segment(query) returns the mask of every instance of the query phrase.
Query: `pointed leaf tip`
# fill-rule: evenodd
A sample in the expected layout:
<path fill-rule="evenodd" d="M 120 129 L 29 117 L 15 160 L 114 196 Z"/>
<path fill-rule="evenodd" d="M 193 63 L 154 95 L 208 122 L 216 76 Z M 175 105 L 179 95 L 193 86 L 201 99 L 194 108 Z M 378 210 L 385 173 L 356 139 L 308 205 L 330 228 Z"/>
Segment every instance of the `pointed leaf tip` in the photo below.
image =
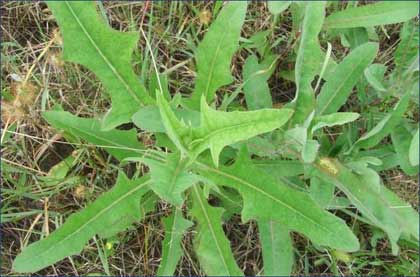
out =
<path fill-rule="evenodd" d="M 153 100 L 144 87 L 139 81 L 131 66 L 132 55 L 133 51 L 136 46 L 139 36 L 136 32 L 120 32 L 111 28 L 103 19 L 98 12 L 95 2 L 71 1 L 49 1 L 47 4 L 56 19 L 63 37 L 63 42 L 64 46 L 63 51 L 64 58 L 68 61 L 81 64 L 93 72 L 100 80 L 109 94 L 112 100 L 112 107 L 107 113 L 102 126 L 103 130 L 109 130 L 121 124 L 129 122 L 133 114 L 138 110 L 139 106 L 153 103 Z"/>
<path fill-rule="evenodd" d="M 143 195 L 149 191 L 148 186 L 149 180 L 145 177 L 133 180 L 128 179 L 121 171 L 113 189 L 105 193 L 84 209 L 70 216 L 64 224 L 47 237 L 24 248 L 22 252 L 16 257 L 13 263 L 13 268 L 15 272 L 23 273 L 34 272 L 38 271 L 66 257 L 79 253 L 83 248 L 87 241 L 97 234 L 102 237 L 108 237 L 126 229 L 134 222 L 141 219 L 142 213 L 139 200 Z"/>

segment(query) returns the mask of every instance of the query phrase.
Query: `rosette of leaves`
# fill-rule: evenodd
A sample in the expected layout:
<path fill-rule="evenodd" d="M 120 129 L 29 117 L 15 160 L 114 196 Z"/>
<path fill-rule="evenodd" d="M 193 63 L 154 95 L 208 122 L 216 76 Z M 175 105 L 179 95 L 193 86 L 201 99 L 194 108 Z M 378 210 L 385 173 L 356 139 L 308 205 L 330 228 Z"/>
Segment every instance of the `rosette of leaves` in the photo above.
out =
<path fill-rule="evenodd" d="M 418 3 L 407 3 L 411 8 L 395 9 L 386 3 L 354 7 L 334 13 L 325 19 L 326 2 L 285 3 L 280 6 L 270 5 L 270 10 L 277 14 L 290 7 L 295 28 L 301 29 L 293 78 L 297 86 L 296 98 L 282 108 L 273 108 L 267 81 L 277 61 L 268 44 L 258 45 L 259 56 L 251 56 L 246 66 L 245 100 L 252 111 L 236 111 L 229 96 L 222 101 L 223 109 L 215 108 L 214 102 L 217 89 L 234 81 L 229 68 L 233 55 L 238 51 L 241 31 L 247 9 L 247 2 L 226 3 L 215 18 L 195 51 L 196 83 L 190 98 L 170 96 L 163 80 L 157 79 L 157 90 L 149 91 L 138 80 L 131 66 L 131 55 L 140 38 L 137 32 L 121 32 L 111 29 L 98 13 L 94 2 L 62 2 L 47 2 L 58 23 L 64 40 L 64 60 L 84 65 L 95 74 L 112 100 L 112 109 L 102 118 L 80 118 L 63 111 L 48 111 L 42 115 L 53 126 L 67 135 L 103 148 L 122 163 L 131 162 L 141 163 L 149 168 L 149 172 L 140 177 L 129 178 L 121 171 L 114 187 L 81 211 L 72 215 L 52 234 L 22 249 L 13 264 L 14 271 L 24 273 L 35 272 L 71 255 L 78 254 L 92 237 L 108 238 L 129 228 L 154 209 L 153 203 L 160 199 L 173 206 L 172 213 L 163 220 L 165 231 L 162 259 L 157 275 L 173 275 L 183 252 L 181 242 L 187 230 L 194 229 L 194 250 L 203 271 L 209 275 L 243 275 L 222 225 L 234 213 L 240 213 L 243 223 L 253 220 L 257 223 L 262 247 L 264 275 L 291 275 L 294 261 L 292 231 L 305 237 L 320 249 L 354 252 L 360 250 L 359 242 L 349 223 L 333 212 L 339 209 L 350 215 L 351 220 L 369 224 L 388 235 L 394 255 L 398 253 L 398 243 L 401 239 L 418 241 L 418 213 L 383 185 L 378 173 L 389 166 L 387 158 L 380 155 L 385 150 L 376 143 L 392 131 L 383 131 L 384 126 L 395 126 L 397 119 L 407 108 L 410 97 L 401 94 L 398 104 L 372 130 L 358 138 L 354 131 L 360 123 L 362 114 L 338 111 L 346 102 L 353 88 L 368 84 L 361 78 L 377 55 L 378 43 L 366 41 L 355 47 L 340 61 L 325 62 L 330 57 L 321 50 L 318 37 L 323 29 L 354 29 L 405 21 L 416 15 Z M 399 158 L 414 163 L 415 159 L 405 147 L 419 148 L 407 138 L 410 131 L 401 132 L 392 135 Z M 123 131 L 114 128 L 129 121 L 157 138 L 155 151 L 137 141 L 135 129 Z M 397 60 L 403 67 L 397 70 L 408 73 L 419 69 L 410 64 L 400 50 Z M 340 128 L 342 134 L 333 142 L 326 137 L 325 128 Z M 313 85 L 315 75 L 321 75 L 325 82 L 317 97 Z M 219 206 L 209 204 L 209 197 L 219 198 Z M 367 14 L 373 15 L 371 20 L 365 18 Z M 336 191 L 342 192 L 338 198 Z"/>

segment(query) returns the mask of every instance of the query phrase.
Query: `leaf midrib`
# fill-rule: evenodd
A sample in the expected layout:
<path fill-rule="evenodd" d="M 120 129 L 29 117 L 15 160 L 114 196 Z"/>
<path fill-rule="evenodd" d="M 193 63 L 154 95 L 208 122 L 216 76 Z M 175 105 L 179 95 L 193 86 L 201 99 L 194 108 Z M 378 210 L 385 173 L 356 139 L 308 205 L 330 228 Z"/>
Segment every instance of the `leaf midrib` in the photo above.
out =
<path fill-rule="evenodd" d="M 196 186 L 193 186 L 194 190 L 195 193 L 199 203 L 201 210 L 202 208 L 203 213 L 208 225 L 208 229 L 209 229 L 214 241 L 216 245 L 217 250 L 223 263 L 224 269 L 225 267 L 226 272 L 230 273 L 222 251 L 213 228 L 213 225 L 212 225 L 208 214 L 207 213 L 206 209 L 201 199 L 201 196 L 198 191 Z"/>
<path fill-rule="evenodd" d="M 173 237 L 175 232 L 177 220 L 178 216 L 177 218 L 178 209 L 175 211 L 173 223 L 172 225 L 168 249 L 168 260 L 167 259 L 164 265 L 164 267 L 162 271 L 166 274 L 168 269 L 169 263 L 168 261 L 173 255 L 172 256 L 173 242 Z"/>
<path fill-rule="evenodd" d="M 270 249 L 272 253 L 271 255 L 272 261 L 272 262 L 273 267 L 276 263 L 276 253 L 274 245 L 275 245 L 274 230 L 274 225 L 273 227 L 274 222 L 271 220 L 267 223 L 269 223 L 270 235 L 271 248 Z"/>
<path fill-rule="evenodd" d="M 209 74 L 207 79 L 206 86 L 204 93 L 206 99 L 208 99 L 209 89 L 209 87 L 213 77 L 214 67 L 217 58 L 221 49 L 221 45 L 224 40 L 225 37 L 227 32 L 225 32 L 221 37 L 217 46 L 215 55 L 213 55 L 213 60 L 212 58 L 211 65 L 209 70 Z"/>
<path fill-rule="evenodd" d="M 103 209 L 99 212 L 97 213 L 73 232 L 72 232 L 66 236 L 57 243 L 52 245 L 40 253 L 38 253 L 39 256 L 43 255 L 44 256 L 53 249 L 64 242 L 78 233 L 92 222 L 99 218 L 102 215 L 110 210 L 130 195 L 135 193 L 135 192 L 148 185 L 151 181 L 149 180 L 132 189 L 127 192 L 121 196 L 115 201 L 110 205 Z M 33 258 L 32 256 L 27 258 L 31 259 Z"/>
<path fill-rule="evenodd" d="M 358 202 L 360 206 L 361 206 L 365 209 L 365 213 L 369 214 L 370 218 L 370 220 L 374 221 L 377 225 L 382 227 L 385 230 L 387 230 L 389 225 L 381 222 L 371 211 L 370 208 L 365 205 L 364 204 L 361 200 L 359 200 L 357 196 L 350 191 L 343 182 L 338 179 L 333 177 L 333 178 L 340 189 L 346 194 L 350 195 L 354 200 Z M 383 202 L 387 204 L 388 204 L 388 201 L 380 194 L 378 194 L 379 199 Z M 394 218 L 398 219 L 398 215 L 397 217 L 394 212 L 393 214 Z M 392 210 L 390 206 L 391 205 L 385 205 L 391 210 Z"/>
<path fill-rule="evenodd" d="M 253 125 L 259 125 L 257 124 L 262 122 L 260 121 L 255 120 L 255 121 L 243 123 L 235 124 L 237 125 L 227 126 L 225 127 L 212 130 L 207 134 L 204 137 L 193 140 L 188 146 L 192 147 L 197 144 L 202 145 L 203 142 L 208 142 L 212 140 L 212 138 L 217 136 L 221 133 L 225 132 L 229 132 L 233 130 L 238 128 L 249 127 Z M 270 125 L 270 123 L 275 123 L 272 121 L 278 121 L 278 119 L 274 119 L 276 120 L 269 120 L 264 122 L 264 125 Z M 210 128 L 208 126 L 204 126 L 199 129 L 205 130 Z M 281 126 L 281 124 L 278 125 Z"/>
<path fill-rule="evenodd" d="M 318 226 L 323 230 L 329 233 L 334 233 L 309 217 L 303 214 L 299 211 L 294 208 L 283 202 L 279 199 L 274 197 L 266 192 L 262 190 L 248 182 L 238 177 L 213 168 L 199 162 L 196 162 L 196 164 L 209 171 L 215 172 L 216 174 L 223 175 L 245 185 L 250 188 L 260 193 L 278 203 L 288 208 L 309 221 L 314 224 Z"/>
<path fill-rule="evenodd" d="M 134 92 L 128 84 L 127 82 L 119 73 L 115 68 L 111 62 L 104 54 L 98 46 L 94 39 L 92 38 L 77 15 L 74 11 L 70 4 L 66 0 L 65 3 L 69 10 L 72 15 L 78 24 L 89 41 L 98 53 L 100 57 L 101 57 L 111 70 L 113 73 L 126 89 L 134 100 L 139 104 L 142 104 L 142 102 L 139 98 Z"/>
<path fill-rule="evenodd" d="M 368 218 L 374 222 L 377 225 L 386 230 L 388 229 L 387 226 L 380 222 L 375 215 L 371 212 L 370 208 L 365 205 L 350 189 L 348 189 L 346 185 L 334 175 L 322 169 L 322 167 L 317 164 L 316 166 L 318 170 L 324 174 L 328 177 L 332 179 L 333 183 L 348 196 L 354 200 L 356 202 L 365 210 L 361 212 L 367 214 L 368 214 Z M 381 196 L 379 193 L 378 195 L 382 201 L 386 202 Z M 358 208 L 361 210 L 363 209 Z"/>
<path fill-rule="evenodd" d="M 132 148 L 122 145 L 111 140 L 109 140 L 103 137 L 100 137 L 91 132 L 88 132 L 82 129 L 72 126 L 71 125 L 70 129 L 73 129 L 77 131 L 86 135 L 92 136 L 100 141 L 114 145 L 114 147 L 113 147 L 109 145 L 99 145 L 93 144 L 94 146 L 103 148 L 107 148 L 123 150 L 127 150 L 131 151 L 138 152 L 140 153 L 140 149 Z"/>
<path fill-rule="evenodd" d="M 323 114 L 328 107 L 329 109 L 329 106 L 334 99 L 336 99 L 336 97 L 343 87 L 351 77 L 352 77 L 356 70 L 352 70 L 351 74 L 347 74 L 343 81 L 341 82 L 339 86 L 334 92 L 333 96 L 329 97 L 329 99 L 325 105 L 323 106 L 319 112 L 319 114 Z M 364 60 L 368 55 L 365 54 L 359 61 L 354 68 L 355 69 L 359 67 L 363 62 Z"/>
<path fill-rule="evenodd" d="M 174 190 L 176 186 L 177 180 L 179 177 L 179 175 L 182 171 L 184 165 L 183 165 L 182 161 L 182 157 L 180 154 L 179 159 L 179 160 L 175 168 L 172 172 L 172 177 L 171 175 L 169 186 L 169 190 L 171 193 L 172 195 L 174 192 Z M 170 161 L 167 165 L 169 166 Z"/>
<path fill-rule="evenodd" d="M 392 118 L 392 114 L 388 114 L 383 118 L 382 118 L 380 122 L 373 128 L 361 136 L 357 142 L 361 142 L 366 140 L 380 133 L 383 129 L 387 122 Z"/>

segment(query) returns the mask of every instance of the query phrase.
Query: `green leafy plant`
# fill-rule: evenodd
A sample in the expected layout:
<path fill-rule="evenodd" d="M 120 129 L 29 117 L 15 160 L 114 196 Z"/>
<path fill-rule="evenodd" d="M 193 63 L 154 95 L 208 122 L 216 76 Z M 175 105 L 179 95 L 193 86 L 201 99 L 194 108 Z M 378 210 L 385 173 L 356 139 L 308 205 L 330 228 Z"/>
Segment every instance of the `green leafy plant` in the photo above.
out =
<path fill-rule="evenodd" d="M 173 275 L 183 252 L 181 244 L 185 232 L 193 227 L 195 253 L 204 272 L 209 275 L 243 275 L 222 225 L 234 213 L 240 213 L 243 222 L 256 221 L 263 252 L 264 275 L 290 275 L 294 261 L 294 246 L 291 231 L 305 237 L 321 251 L 330 249 L 343 252 L 354 252 L 360 249 L 359 239 L 348 222 L 360 221 L 387 234 L 395 256 L 399 250 L 398 243 L 403 240 L 419 243 L 418 213 L 383 185 L 379 172 L 398 166 L 409 175 L 418 174 L 418 131 L 412 132 L 415 122 L 404 116 L 411 102 L 416 100 L 418 81 L 418 27 L 408 20 L 417 15 L 418 2 L 398 3 L 383 2 L 337 11 L 325 18 L 327 2 L 269 2 L 269 10 L 276 16 L 290 7 L 293 18 L 294 30 L 301 29 L 301 34 L 296 49 L 294 73 L 290 75 L 296 84 L 296 98 L 281 108 L 274 108 L 268 84 L 278 59 L 269 46 L 261 47 L 246 60 L 243 73 L 244 81 L 235 92 L 220 99 L 216 95 L 218 89 L 233 82 L 229 66 L 233 56 L 239 49 L 240 33 L 246 16 L 247 2 L 231 2 L 223 7 L 195 51 L 196 85 L 189 98 L 168 94 L 167 83 L 155 63 L 156 91 L 148 91 L 138 80 L 131 66 L 131 56 L 139 37 L 136 32 L 124 33 L 111 29 L 98 13 L 94 2 L 47 2 L 59 25 L 64 41 L 64 60 L 83 65 L 96 74 L 112 101 L 112 108 L 100 119 L 81 118 L 64 111 L 57 110 L 44 112 L 43 117 L 54 127 L 70 137 L 102 148 L 123 164 L 136 162 L 149 168 L 147 173 L 137 172 L 130 180 L 121 168 L 115 187 L 98 198 L 83 210 L 70 216 L 63 225 L 47 237 L 26 247 L 15 259 L 13 267 L 16 272 L 35 272 L 66 257 L 80 252 L 88 240 L 97 235 L 105 239 L 127 229 L 154 209 L 154 203 L 160 199 L 172 205 L 172 213 L 163 220 L 165 236 L 162 244 L 163 254 L 157 275 Z M 404 22 L 400 43 L 395 53 L 395 69 L 385 76 L 386 66 L 373 63 L 380 47 L 366 35 L 372 26 Z M 338 62 L 320 47 L 319 32 L 325 32 L 330 37 L 339 36 L 350 44 L 351 52 Z M 154 149 L 138 142 L 136 129 L 120 130 L 115 127 L 130 121 L 144 131 L 155 135 L 156 141 Z M 382 99 L 393 97 L 395 104 L 382 110 L 374 120 L 369 119 L 372 95 Z M 359 112 L 343 112 L 343 107 L 354 94 L 352 88 L 357 88 L 356 96 L 362 104 Z M 248 112 L 243 106 L 233 104 L 242 87 Z M 379 143 L 390 135 L 392 147 L 385 147 Z M 333 127 L 340 134 L 331 139 L 326 132 Z M 220 200 L 218 207 L 209 203 L 209 198 Z M 367 130 L 360 135 L 357 130 L 362 127 Z"/>

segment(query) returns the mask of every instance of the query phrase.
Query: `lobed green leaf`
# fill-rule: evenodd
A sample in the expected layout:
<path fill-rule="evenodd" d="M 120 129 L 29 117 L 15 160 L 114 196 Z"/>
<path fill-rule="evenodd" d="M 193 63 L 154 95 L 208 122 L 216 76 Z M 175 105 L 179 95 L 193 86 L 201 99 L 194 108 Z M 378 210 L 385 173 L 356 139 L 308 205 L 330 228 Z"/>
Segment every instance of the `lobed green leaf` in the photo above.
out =
<path fill-rule="evenodd" d="M 150 181 L 145 177 L 138 179 L 130 180 L 120 171 L 115 187 L 101 196 L 83 210 L 70 216 L 63 225 L 46 238 L 36 242 L 23 249 L 22 253 L 17 256 L 13 264 L 13 270 L 20 273 L 31 272 L 35 272 L 68 256 L 79 253 L 83 248 L 87 241 L 97 234 L 104 238 L 109 237 L 128 228 L 133 223 L 141 220 L 142 212 L 140 208 L 140 198 L 147 192 Z"/>
<path fill-rule="evenodd" d="M 153 106 L 149 105 L 142 108 L 137 112 L 133 115 L 132 120 L 137 127 L 149 132 L 158 133 L 165 133 L 165 127 L 162 121 L 162 118 L 160 114 L 159 107 L 154 105 Z M 198 111 L 186 109 L 180 109 L 172 107 L 172 109 L 178 119 L 187 123 L 194 127 L 198 127 L 200 124 L 200 115 Z"/>
<path fill-rule="evenodd" d="M 217 166 L 219 162 L 219 154 L 225 146 L 248 139 L 257 135 L 268 132 L 280 127 L 287 122 L 293 112 L 291 109 L 263 109 L 256 111 L 252 111 L 242 112 L 238 111 L 228 112 L 218 111 L 209 107 L 203 96 L 201 104 L 201 110 L 200 127 L 194 128 L 186 125 L 183 121 L 179 121 L 175 114 L 171 109 L 168 103 L 160 93 L 157 93 L 157 101 L 165 128 L 169 137 L 183 154 L 190 157 L 190 162 L 194 161 L 198 155 L 207 149 L 210 149 L 214 164 Z"/>
<path fill-rule="evenodd" d="M 222 226 L 221 218 L 223 213 L 223 209 L 210 206 L 207 202 L 203 192 L 198 186 L 194 186 L 191 191 L 192 201 L 192 206 L 190 212 L 191 216 L 197 221 L 197 232 L 194 241 L 194 247 L 196 251 L 198 259 L 206 274 L 210 276 L 242 276 L 243 274 L 236 263 L 229 242 L 224 233 Z"/>
<path fill-rule="evenodd" d="M 104 21 L 97 11 L 95 2 L 62 1 L 58 2 L 51 1 L 47 3 L 58 23 L 63 37 L 64 45 L 63 56 L 65 60 L 81 64 L 93 71 L 100 80 L 111 97 L 113 105 L 111 109 L 107 114 L 102 123 L 103 130 L 109 130 L 123 123 L 129 122 L 133 114 L 138 110 L 140 106 L 153 103 L 153 99 L 149 96 L 144 86 L 140 84 L 131 66 L 132 53 L 137 44 L 139 37 L 137 33 L 133 32 L 127 32 L 125 33 L 114 30 Z"/>
<path fill-rule="evenodd" d="M 241 1 L 239 2 L 231 2 L 225 5 L 215 20 L 210 27 L 204 38 L 195 51 L 195 57 L 197 68 L 197 74 L 195 88 L 190 99 L 186 102 L 189 107 L 195 109 L 199 109 L 201 97 L 204 96 L 206 101 L 210 102 L 214 99 L 217 89 L 232 82 L 233 80 L 230 70 L 232 57 L 238 48 L 238 43 L 242 26 L 244 21 L 247 8 L 247 1 Z"/>
<path fill-rule="evenodd" d="M 156 275 L 159 276 L 170 276 L 174 275 L 175 270 L 178 263 L 181 257 L 183 252 L 181 246 L 181 244 L 184 232 L 194 224 L 183 217 L 181 209 L 175 207 L 175 211 L 169 216 L 162 220 L 165 227 L 165 237 L 162 243 L 162 257 L 160 265 Z"/>
<path fill-rule="evenodd" d="M 323 208 L 327 208 L 333 203 L 334 199 L 335 186 L 329 182 L 326 182 L 317 177 L 312 177 L 310 181 L 310 194 L 315 201 Z"/>
<path fill-rule="evenodd" d="M 275 63 L 276 59 L 274 55 L 271 55 L 266 58 L 259 64 L 256 55 L 251 55 L 246 59 L 243 70 L 244 85 L 243 88 L 248 109 L 251 110 L 255 110 L 265 108 L 271 108 L 273 103 L 272 104 L 272 99 L 270 89 L 268 86 L 267 82 L 273 72 L 275 68 Z"/>
<path fill-rule="evenodd" d="M 191 186 L 205 179 L 200 176 L 188 171 L 186 167 L 187 161 L 181 157 L 180 152 L 177 152 L 166 155 L 166 159 L 164 162 L 149 158 L 128 158 L 127 161 L 139 161 L 145 163 L 150 168 L 151 174 L 151 184 L 149 187 L 161 198 L 167 201 L 177 207 L 181 207 L 184 201 L 183 192 Z"/>
<path fill-rule="evenodd" d="M 95 146 L 103 148 L 113 156 L 119 160 L 122 160 L 128 157 L 133 157 L 140 156 L 144 147 L 137 139 L 137 135 L 135 130 L 124 131 L 115 129 L 107 131 L 101 129 L 101 124 L 99 120 L 88 118 L 81 118 L 64 111 L 47 111 L 42 114 L 43 118 L 56 129 L 65 131 L 75 137 L 80 138 Z"/>
<path fill-rule="evenodd" d="M 388 113 L 370 130 L 361 136 L 355 143 L 354 147 L 367 148 L 371 148 L 375 146 L 393 130 L 401 120 L 402 117 L 408 107 L 410 97 L 409 93 L 405 93 L 398 102 L 393 109 L 393 110 Z"/>
<path fill-rule="evenodd" d="M 189 148 L 192 149 L 193 157 L 196 157 L 207 148 L 210 148 L 214 164 L 218 165 L 219 155 L 223 148 L 228 145 L 251 138 L 257 135 L 275 130 L 285 124 L 294 112 L 290 109 L 262 109 L 255 111 L 239 112 L 241 111 L 226 112 L 218 111 L 210 108 L 202 98 L 201 115 L 201 126 L 193 130 L 193 137 Z"/>
<path fill-rule="evenodd" d="M 327 114 L 336 112 L 347 100 L 353 88 L 362 76 L 365 68 L 372 62 L 376 55 L 378 50 L 378 44 L 369 42 L 356 48 L 348 55 L 344 59 L 341 63 L 337 65 L 333 74 L 334 78 L 328 79 L 317 98 L 316 102 L 318 114 Z"/>
<path fill-rule="evenodd" d="M 398 211 L 398 208 L 393 206 L 392 202 L 388 201 L 387 197 L 383 193 L 383 187 L 372 186 L 370 182 L 365 182 L 362 176 L 355 173 L 350 169 L 344 166 L 336 160 L 327 158 L 322 158 L 316 166 L 318 170 L 319 177 L 327 182 L 333 183 L 338 188 L 347 195 L 349 199 L 358 209 L 363 215 L 375 225 L 385 231 L 389 237 L 392 245 L 394 255 L 398 252 L 397 242 L 401 235 L 402 231 L 407 229 L 405 220 Z M 418 237 L 418 230 L 412 233 L 414 229 L 410 227 L 412 236 Z M 395 196 L 392 197 L 395 203 Z"/>
<path fill-rule="evenodd" d="M 314 1 L 305 3 L 304 17 L 302 25 L 302 31 L 300 43 L 296 60 L 295 69 L 296 96 L 293 101 L 295 104 L 295 111 L 296 111 L 292 120 L 293 123 L 302 123 L 315 108 L 315 95 L 311 84 L 319 68 L 321 57 L 322 56 L 319 44 L 318 35 L 321 30 L 325 15 L 325 7 L 326 3 L 321 1 Z"/>
<path fill-rule="evenodd" d="M 308 194 L 298 191 L 258 170 L 247 157 L 247 154 L 242 151 L 240 157 L 233 166 L 216 168 L 207 165 L 203 163 L 198 163 L 200 173 L 217 184 L 231 187 L 239 191 L 244 200 L 244 206 L 242 212 L 242 218 L 244 222 L 250 219 L 265 220 L 273 220 L 280 223 L 290 230 L 299 232 L 305 235 L 315 243 L 336 248 L 346 251 L 355 251 L 360 247 L 357 239 L 351 231 L 342 220 L 323 210 L 316 204 Z M 269 213 L 266 211 L 277 211 L 274 213 Z"/>
<path fill-rule="evenodd" d="M 294 252 L 291 235 L 289 234 L 289 230 L 281 224 L 275 221 L 257 220 L 260 241 L 261 241 L 264 266 L 264 276 L 290 276 L 294 262 Z"/>

